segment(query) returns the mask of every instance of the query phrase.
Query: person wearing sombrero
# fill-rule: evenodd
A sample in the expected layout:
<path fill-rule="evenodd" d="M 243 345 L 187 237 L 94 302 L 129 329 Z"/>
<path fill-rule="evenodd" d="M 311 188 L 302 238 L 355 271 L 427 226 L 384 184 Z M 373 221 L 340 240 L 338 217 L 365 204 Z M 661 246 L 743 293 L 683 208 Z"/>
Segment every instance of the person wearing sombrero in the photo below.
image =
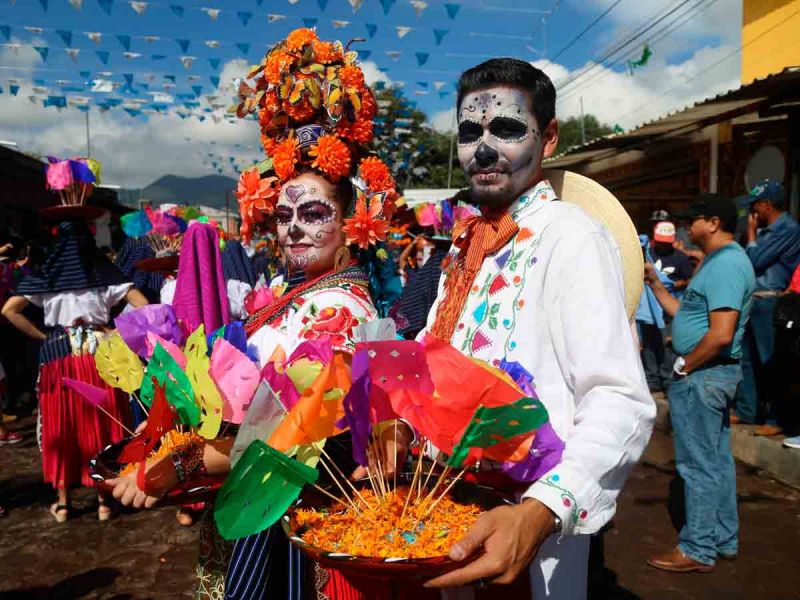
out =
<path fill-rule="evenodd" d="M 244 81 L 240 87 L 240 118 L 257 111 L 267 160 L 243 172 L 238 185 L 243 240 L 248 244 L 256 229 L 274 230 L 282 255 L 286 257 L 288 287 L 247 319 L 248 350 L 255 351 L 262 368 L 280 346 L 287 356 L 304 341 L 329 338 L 335 351 L 349 356 L 355 349 L 354 327 L 385 315 L 400 295 L 395 263 L 378 247 L 385 239 L 396 193 L 394 180 L 385 164 L 367 153 L 377 106 L 354 54 L 338 43 L 320 40 L 312 29 L 297 29 L 274 47 L 249 77 L 255 79 L 255 90 Z M 353 582 L 338 573 L 307 562 L 299 551 L 290 547 L 281 529 L 274 526 L 261 533 L 237 540 L 224 583 L 219 579 L 219 558 L 224 558 L 224 549 L 207 537 L 201 553 L 199 597 L 241 599 L 284 598 L 288 600 L 327 598 L 334 600 L 373 600 L 382 596 L 372 592 L 377 583 Z M 413 436 L 408 426 L 398 423 L 382 432 L 387 445 L 388 473 L 394 470 L 394 457 L 402 461 Z M 355 465 L 351 458 L 348 433 L 329 439 L 325 447 L 344 472 L 351 472 Z M 208 473 L 221 474 L 231 470 L 229 457 L 206 444 L 203 464 Z M 114 496 L 137 483 L 130 477 L 117 482 Z M 238 271 L 235 257 L 228 257 L 228 272 Z M 168 475 L 156 492 L 165 492 L 171 483 Z"/>
<path fill-rule="evenodd" d="M 78 204 L 45 210 L 45 217 L 59 219 L 55 239 L 40 270 L 24 277 L 1 311 L 13 325 L 31 337 L 42 341 L 38 390 L 41 425 L 41 446 L 44 480 L 58 491 L 58 500 L 49 510 L 58 523 L 62 523 L 70 517 L 69 490 L 76 486 L 93 484 L 88 472 L 88 461 L 106 445 L 122 438 L 125 433 L 119 424 L 129 421 L 127 398 L 106 384 L 98 375 L 93 355 L 98 342 L 109 322 L 112 308 L 124 301 L 137 307 L 148 303 L 146 299 L 97 247 L 87 221 L 97 216 L 96 207 Z M 109 395 L 103 407 L 115 420 L 111 419 L 62 383 L 65 377 L 82 381 L 107 390 Z M 28 303 L 43 307 L 46 331 L 41 331 L 22 314 Z M 99 520 L 107 520 L 112 513 L 101 497 L 98 512 Z"/>
<path fill-rule="evenodd" d="M 549 414 L 555 441 L 561 440 L 560 457 L 519 498 L 519 504 L 488 510 L 450 551 L 451 559 L 469 561 L 463 567 L 428 582 L 428 586 L 442 588 L 466 585 L 517 584 L 518 595 L 498 590 L 504 597 L 569 600 L 586 597 L 589 538 L 614 516 L 616 498 L 632 465 L 638 460 L 650 436 L 656 409 L 646 384 L 629 320 L 640 294 L 643 263 L 634 228 L 622 208 L 606 190 L 588 179 L 559 172 L 544 174 L 541 161 L 553 153 L 558 141 L 554 86 L 543 72 L 524 61 L 507 58 L 489 60 L 462 73 L 457 87 L 458 157 L 469 181 L 471 202 L 482 209 L 480 215 L 459 221 L 454 227 L 452 248 L 445 264 L 438 297 L 425 330 L 469 356 L 499 365 L 502 360 L 516 362 L 532 375 L 536 392 Z M 527 468 L 535 468 L 539 457 L 534 447 Z"/>

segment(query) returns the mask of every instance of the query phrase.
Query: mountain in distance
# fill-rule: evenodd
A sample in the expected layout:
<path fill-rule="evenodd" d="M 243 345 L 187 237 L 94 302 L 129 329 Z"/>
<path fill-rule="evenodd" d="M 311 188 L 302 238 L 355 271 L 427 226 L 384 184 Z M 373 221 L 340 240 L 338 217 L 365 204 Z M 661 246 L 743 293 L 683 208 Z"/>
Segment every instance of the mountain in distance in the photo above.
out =
<path fill-rule="evenodd" d="M 201 205 L 221 209 L 225 208 L 226 195 L 235 190 L 238 182 L 233 178 L 217 175 L 211 175 L 191 178 L 172 175 L 165 175 L 147 186 L 139 190 L 121 190 L 120 200 L 127 205 L 135 206 L 140 198 L 149 201 L 154 205 L 158 205 L 172 203 L 176 204 Z M 236 207 L 236 199 L 231 196 L 231 207 Z"/>

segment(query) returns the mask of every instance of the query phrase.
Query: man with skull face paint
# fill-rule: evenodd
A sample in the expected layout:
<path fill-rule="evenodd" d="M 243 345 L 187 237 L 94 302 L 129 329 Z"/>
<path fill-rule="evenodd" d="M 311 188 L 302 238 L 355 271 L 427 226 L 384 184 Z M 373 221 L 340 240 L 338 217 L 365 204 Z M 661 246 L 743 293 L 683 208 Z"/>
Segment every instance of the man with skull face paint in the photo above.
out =
<path fill-rule="evenodd" d="M 430 314 L 426 331 L 450 343 L 465 354 L 495 364 L 514 361 L 533 376 L 537 393 L 548 411 L 553 430 L 549 451 L 540 453 L 535 440 L 529 455 L 534 476 L 516 478 L 533 482 L 515 506 L 500 507 L 482 515 L 471 530 L 449 552 L 455 561 L 477 556 L 464 567 L 426 583 L 430 588 L 512 582 L 527 570 L 533 598 L 585 598 L 589 535 L 597 532 L 613 517 L 617 494 L 648 441 L 656 409 L 648 391 L 626 312 L 619 247 L 606 229 L 573 204 L 559 201 L 542 171 L 542 160 L 554 153 L 558 138 L 554 87 L 546 75 L 528 63 L 513 59 L 492 59 L 461 74 L 457 103 L 459 160 L 469 179 L 471 200 L 483 213 L 456 225 L 437 300 Z"/>

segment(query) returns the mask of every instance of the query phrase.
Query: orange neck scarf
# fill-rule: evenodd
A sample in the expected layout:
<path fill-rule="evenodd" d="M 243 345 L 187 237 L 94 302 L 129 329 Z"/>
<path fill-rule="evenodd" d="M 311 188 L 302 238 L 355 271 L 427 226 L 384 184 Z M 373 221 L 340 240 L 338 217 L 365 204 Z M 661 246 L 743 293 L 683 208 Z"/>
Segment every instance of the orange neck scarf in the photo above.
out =
<path fill-rule="evenodd" d="M 431 333 L 438 338 L 449 343 L 461 314 L 470 290 L 486 256 L 499 251 L 518 231 L 518 227 L 509 213 L 505 211 L 500 218 L 488 218 L 481 216 L 470 217 L 455 224 L 453 231 L 453 242 L 460 250 L 456 263 L 450 266 L 444 285 L 444 297 L 438 308 Z"/>

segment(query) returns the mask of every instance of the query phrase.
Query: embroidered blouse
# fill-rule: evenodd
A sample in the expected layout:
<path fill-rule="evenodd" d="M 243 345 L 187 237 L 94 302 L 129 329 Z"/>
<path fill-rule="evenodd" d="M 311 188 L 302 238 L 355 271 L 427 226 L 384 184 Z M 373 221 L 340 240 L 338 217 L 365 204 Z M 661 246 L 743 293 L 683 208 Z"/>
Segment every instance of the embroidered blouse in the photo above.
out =
<path fill-rule="evenodd" d="M 647 387 L 625 309 L 620 253 L 612 236 L 578 207 L 558 200 L 548 181 L 543 181 L 521 197 L 508 209 L 520 228 L 515 237 L 498 252 L 486 258 L 474 282 L 450 343 L 465 354 L 498 365 L 502 359 L 519 362 L 534 378 L 535 391 L 549 412 L 552 427 L 565 444 L 561 462 L 529 487 L 524 496 L 538 499 L 561 518 L 565 534 L 590 534 L 598 531 L 614 515 L 616 498 L 632 466 L 637 462 L 650 437 L 656 408 Z M 442 293 L 443 276 L 438 298 L 429 315 L 427 329 L 431 328 Z M 443 264 L 446 273 L 458 251 L 454 246 Z"/>

